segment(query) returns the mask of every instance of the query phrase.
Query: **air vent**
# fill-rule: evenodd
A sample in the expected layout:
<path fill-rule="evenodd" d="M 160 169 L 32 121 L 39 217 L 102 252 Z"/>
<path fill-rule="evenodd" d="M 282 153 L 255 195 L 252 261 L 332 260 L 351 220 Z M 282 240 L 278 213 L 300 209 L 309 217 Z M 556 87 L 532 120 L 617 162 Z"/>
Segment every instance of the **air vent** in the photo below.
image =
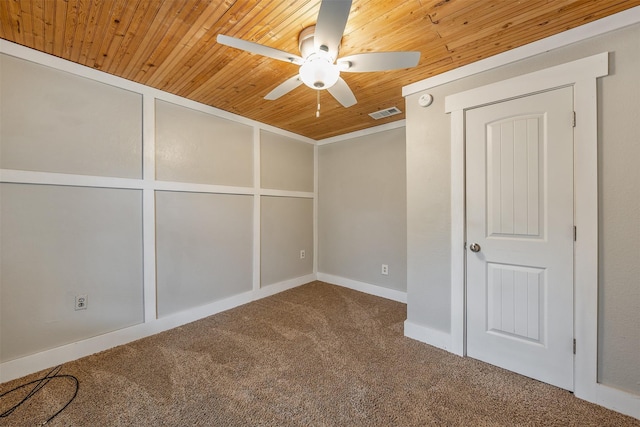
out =
<path fill-rule="evenodd" d="M 375 112 L 369 114 L 373 119 L 377 120 L 395 115 L 401 113 L 401 109 L 400 111 L 397 107 L 392 107 L 387 109 L 386 109 Z"/>

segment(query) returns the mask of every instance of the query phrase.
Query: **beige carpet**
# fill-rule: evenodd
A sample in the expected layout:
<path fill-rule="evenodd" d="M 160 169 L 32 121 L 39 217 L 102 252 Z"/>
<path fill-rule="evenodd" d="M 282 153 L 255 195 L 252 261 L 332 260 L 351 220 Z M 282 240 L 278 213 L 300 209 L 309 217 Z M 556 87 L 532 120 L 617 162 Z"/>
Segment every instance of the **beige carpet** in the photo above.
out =
<path fill-rule="evenodd" d="M 319 282 L 313 283 L 144 339 L 66 364 L 59 373 L 75 375 L 81 383 L 77 398 L 48 425 L 57 426 L 483 426 L 640 426 L 639 421 L 575 398 L 570 393 L 471 359 L 458 357 L 402 336 L 406 305 Z M 74 389 L 72 380 L 62 378 L 52 381 L 10 416 L 0 420 L 1 425 L 32 426 L 44 421 L 68 400 Z M 39 376 L 33 375 L 1 385 L 2 392 Z M 13 403 L 3 398 L 2 411 Z"/>

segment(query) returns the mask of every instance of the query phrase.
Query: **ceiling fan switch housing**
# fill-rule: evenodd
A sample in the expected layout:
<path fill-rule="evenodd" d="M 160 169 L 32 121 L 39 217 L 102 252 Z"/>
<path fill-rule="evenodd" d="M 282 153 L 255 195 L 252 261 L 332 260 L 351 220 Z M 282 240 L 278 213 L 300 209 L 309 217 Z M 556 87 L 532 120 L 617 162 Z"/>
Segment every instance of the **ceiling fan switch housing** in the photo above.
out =
<path fill-rule="evenodd" d="M 315 26 L 310 26 L 301 31 L 299 35 L 299 50 L 303 58 L 306 59 L 312 54 L 315 53 L 314 38 Z"/>

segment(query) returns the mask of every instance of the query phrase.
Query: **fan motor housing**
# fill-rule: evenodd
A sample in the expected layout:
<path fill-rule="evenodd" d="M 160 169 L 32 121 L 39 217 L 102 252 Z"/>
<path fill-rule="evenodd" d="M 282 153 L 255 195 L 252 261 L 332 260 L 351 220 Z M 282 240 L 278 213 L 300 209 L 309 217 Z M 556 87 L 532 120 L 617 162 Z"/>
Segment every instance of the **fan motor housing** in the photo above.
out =
<path fill-rule="evenodd" d="M 304 59 L 308 59 L 310 55 L 316 53 L 315 48 L 314 42 L 315 24 L 302 30 L 299 36 L 299 50 L 301 55 Z M 337 58 L 331 58 L 332 62 Z M 322 45 L 321 50 L 323 46 Z"/>
<path fill-rule="evenodd" d="M 314 38 L 315 26 L 311 26 L 306 28 L 300 33 L 299 38 L 299 50 L 301 55 L 304 59 L 308 58 L 311 54 L 315 52 L 314 43 Z"/>

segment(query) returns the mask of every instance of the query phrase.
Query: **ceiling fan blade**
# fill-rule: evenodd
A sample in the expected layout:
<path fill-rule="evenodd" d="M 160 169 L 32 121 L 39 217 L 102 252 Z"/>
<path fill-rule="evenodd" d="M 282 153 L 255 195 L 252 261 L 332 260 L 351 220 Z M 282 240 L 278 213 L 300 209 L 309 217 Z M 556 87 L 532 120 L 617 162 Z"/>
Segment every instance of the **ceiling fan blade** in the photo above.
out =
<path fill-rule="evenodd" d="M 418 64 L 420 57 L 420 52 L 406 51 L 400 52 L 374 52 L 357 54 L 341 58 L 337 61 L 341 71 L 348 72 L 365 72 L 384 71 L 396 69 L 401 69 L 414 67 Z"/>
<path fill-rule="evenodd" d="M 279 98 L 284 95 L 293 90 L 302 84 L 302 80 L 299 77 L 299 75 L 295 75 L 282 83 L 275 88 L 265 96 L 265 100 L 274 100 Z"/>
<path fill-rule="evenodd" d="M 342 105 L 347 108 L 357 103 L 357 101 L 353 93 L 346 82 L 341 78 L 339 78 L 336 84 L 328 89 L 329 93 Z"/>
<path fill-rule="evenodd" d="M 279 60 L 300 65 L 304 62 L 303 58 L 297 55 L 256 43 L 228 36 L 220 34 L 217 37 L 217 42 L 221 44 L 264 56 Z"/>
<path fill-rule="evenodd" d="M 338 51 L 350 12 L 352 0 L 323 0 L 321 4 L 314 33 L 314 43 L 316 52 L 320 51 L 322 46 L 326 46 L 331 57 L 335 60 L 337 57 Z"/>

